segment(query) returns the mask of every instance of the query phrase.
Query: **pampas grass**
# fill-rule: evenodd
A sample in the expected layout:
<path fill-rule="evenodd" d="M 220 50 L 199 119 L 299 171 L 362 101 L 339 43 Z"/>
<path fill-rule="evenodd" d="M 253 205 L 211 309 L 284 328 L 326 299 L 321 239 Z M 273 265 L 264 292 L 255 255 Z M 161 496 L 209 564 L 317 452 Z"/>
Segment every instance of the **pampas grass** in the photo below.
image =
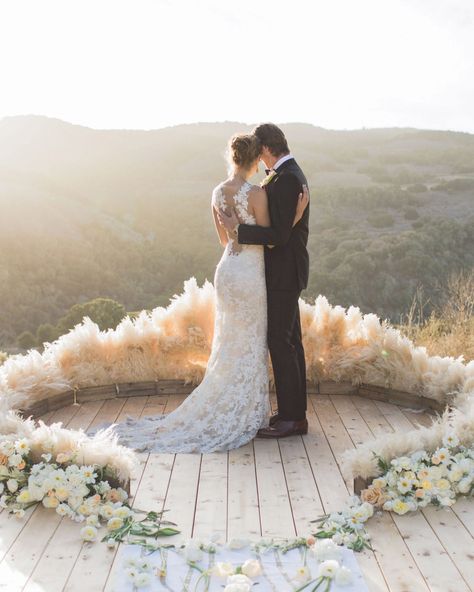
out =
<path fill-rule="evenodd" d="M 31 418 L 23 419 L 13 411 L 9 411 L 0 417 L 0 432 L 2 440 L 14 440 L 27 437 L 33 462 L 40 462 L 42 453 L 51 453 L 54 459 L 61 452 L 75 452 L 75 463 L 79 465 L 98 465 L 102 467 L 109 466 L 120 481 L 125 482 L 129 479 L 132 469 L 137 463 L 137 457 L 132 450 L 117 443 L 118 437 L 112 433 L 112 426 L 98 431 L 93 437 L 89 436 L 82 430 L 72 430 L 63 428 L 61 422 L 47 425 L 41 419 L 37 424 Z"/>
<path fill-rule="evenodd" d="M 135 318 L 125 317 L 116 328 L 102 331 L 88 318 L 52 343 L 46 344 L 43 353 L 31 349 L 26 355 L 11 355 L 0 367 L 0 433 L 15 429 L 32 429 L 28 422 L 22 427 L 10 412 L 26 401 L 32 403 L 68 389 L 107 384 L 165 379 L 181 379 L 193 383 L 199 382 L 204 374 L 211 347 L 214 322 L 214 288 L 208 281 L 200 288 L 192 277 L 185 282 L 182 294 L 174 296 L 167 308 L 159 307 L 150 312 L 143 311 Z M 430 356 L 424 347 L 417 346 L 399 330 L 372 314 L 363 315 L 357 307 L 331 306 L 325 297 L 319 296 L 313 304 L 300 300 L 303 338 L 306 353 L 308 378 L 313 381 L 330 380 L 372 384 L 412 392 L 444 403 L 462 401 L 464 410 L 474 389 L 474 361 L 466 365 L 462 358 Z M 378 439 L 373 446 L 389 455 L 405 451 L 425 437 L 427 445 L 438 441 L 443 419 L 429 429 L 421 428 L 412 434 L 392 435 Z M 70 437 L 77 440 L 87 459 L 101 454 L 95 450 L 106 441 L 110 443 L 114 463 L 120 468 L 120 454 L 131 462 L 124 449 L 111 440 L 109 432 L 100 435 L 103 440 L 90 440 L 83 434 L 57 427 L 47 436 L 61 441 Z M 348 453 L 347 462 L 355 474 L 368 474 L 375 469 L 368 444 L 357 452 Z M 472 428 L 455 415 L 455 421 L 471 438 Z M 39 426 L 38 437 L 46 437 L 47 426 Z M 470 406 L 467 417 L 473 418 Z"/>
<path fill-rule="evenodd" d="M 469 447 L 474 443 L 474 391 L 470 394 L 460 395 L 457 400 L 459 407 L 445 411 L 441 417 L 434 419 L 432 425 L 428 427 L 422 426 L 404 433 L 392 433 L 378 437 L 371 442 L 367 442 L 355 449 L 347 451 L 343 454 L 342 468 L 344 472 L 354 477 L 359 476 L 365 479 L 374 477 L 381 474 L 375 454 L 381 457 L 388 462 L 395 458 L 413 453 L 420 450 L 431 452 L 442 446 L 443 435 L 448 431 L 452 431 L 456 433 L 462 445 Z"/>
<path fill-rule="evenodd" d="M 87 316 L 68 333 L 46 346 L 43 354 L 31 349 L 26 355 L 10 356 L 0 368 L 0 398 L 10 401 L 10 409 L 27 400 L 33 402 L 67 389 L 124 382 L 145 381 L 174 378 L 196 383 L 202 379 L 211 347 L 214 321 L 214 288 L 208 281 L 200 288 L 192 277 L 184 285 L 183 293 L 174 297 L 167 308 L 158 307 L 149 313 L 142 311 L 134 320 L 127 316 L 114 330 L 101 331 Z M 325 297 L 319 296 L 313 305 L 300 300 L 303 337 L 307 361 L 308 378 L 313 381 L 330 380 L 372 384 L 411 392 L 444 402 L 449 401 L 449 394 L 464 390 L 466 382 L 474 381 L 474 366 L 463 362 L 462 358 L 430 356 L 424 347 L 417 347 L 397 329 L 372 314 L 363 315 L 357 307 L 331 306 Z"/>

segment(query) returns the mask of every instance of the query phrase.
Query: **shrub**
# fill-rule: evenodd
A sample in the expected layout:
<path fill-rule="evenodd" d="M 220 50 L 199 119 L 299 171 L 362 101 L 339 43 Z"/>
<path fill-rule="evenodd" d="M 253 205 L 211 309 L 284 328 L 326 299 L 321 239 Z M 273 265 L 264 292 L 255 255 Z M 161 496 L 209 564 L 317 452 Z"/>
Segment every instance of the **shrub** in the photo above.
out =
<path fill-rule="evenodd" d="M 28 331 L 24 331 L 18 336 L 17 340 L 19 347 L 23 349 L 31 349 L 37 345 L 36 337 L 32 332 Z"/>
<path fill-rule="evenodd" d="M 374 213 L 369 215 L 367 219 L 370 225 L 376 228 L 384 228 L 393 226 L 394 222 L 393 216 L 387 213 Z"/>

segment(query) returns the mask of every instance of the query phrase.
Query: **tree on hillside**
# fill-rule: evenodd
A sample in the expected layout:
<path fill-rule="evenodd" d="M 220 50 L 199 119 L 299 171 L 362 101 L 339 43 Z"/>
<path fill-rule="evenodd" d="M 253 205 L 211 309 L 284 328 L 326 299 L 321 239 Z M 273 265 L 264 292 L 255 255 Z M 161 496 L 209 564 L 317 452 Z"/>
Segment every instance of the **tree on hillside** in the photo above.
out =
<path fill-rule="evenodd" d="M 37 342 L 36 343 L 36 338 L 31 331 L 24 331 L 18 336 L 17 340 L 19 347 L 23 349 L 30 349 L 36 346 Z"/>
<path fill-rule="evenodd" d="M 103 330 L 116 327 L 126 314 L 124 306 L 114 300 L 107 298 L 97 298 L 84 303 L 76 304 L 60 319 L 57 326 L 60 334 L 66 333 L 76 325 L 81 323 L 84 317 L 87 316 Z"/>
<path fill-rule="evenodd" d="M 45 342 L 52 342 L 59 337 L 59 333 L 58 328 L 53 325 L 49 323 L 43 323 L 37 328 L 36 335 L 36 339 L 38 344 L 42 344 Z"/>

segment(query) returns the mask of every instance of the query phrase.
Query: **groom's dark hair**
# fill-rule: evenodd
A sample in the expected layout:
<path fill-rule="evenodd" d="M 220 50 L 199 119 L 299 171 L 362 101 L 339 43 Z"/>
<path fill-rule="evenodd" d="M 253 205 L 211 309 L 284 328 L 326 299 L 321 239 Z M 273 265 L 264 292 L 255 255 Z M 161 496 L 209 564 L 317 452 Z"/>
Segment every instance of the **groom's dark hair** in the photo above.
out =
<path fill-rule="evenodd" d="M 253 133 L 260 141 L 261 145 L 267 147 L 273 156 L 278 156 L 289 153 L 289 147 L 285 136 L 282 130 L 274 124 L 270 123 L 266 123 L 258 125 L 254 128 Z"/>

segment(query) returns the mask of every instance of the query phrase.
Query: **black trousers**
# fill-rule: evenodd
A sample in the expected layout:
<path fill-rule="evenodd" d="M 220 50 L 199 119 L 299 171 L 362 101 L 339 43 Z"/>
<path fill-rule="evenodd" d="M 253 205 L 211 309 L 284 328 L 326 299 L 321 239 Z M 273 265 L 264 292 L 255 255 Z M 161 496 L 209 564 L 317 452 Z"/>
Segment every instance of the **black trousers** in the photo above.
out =
<path fill-rule="evenodd" d="M 268 328 L 268 343 L 274 374 L 279 416 L 285 420 L 298 421 L 304 419 L 307 406 L 306 385 L 306 370 L 298 302 L 301 291 L 297 290 L 267 290 Z"/>

